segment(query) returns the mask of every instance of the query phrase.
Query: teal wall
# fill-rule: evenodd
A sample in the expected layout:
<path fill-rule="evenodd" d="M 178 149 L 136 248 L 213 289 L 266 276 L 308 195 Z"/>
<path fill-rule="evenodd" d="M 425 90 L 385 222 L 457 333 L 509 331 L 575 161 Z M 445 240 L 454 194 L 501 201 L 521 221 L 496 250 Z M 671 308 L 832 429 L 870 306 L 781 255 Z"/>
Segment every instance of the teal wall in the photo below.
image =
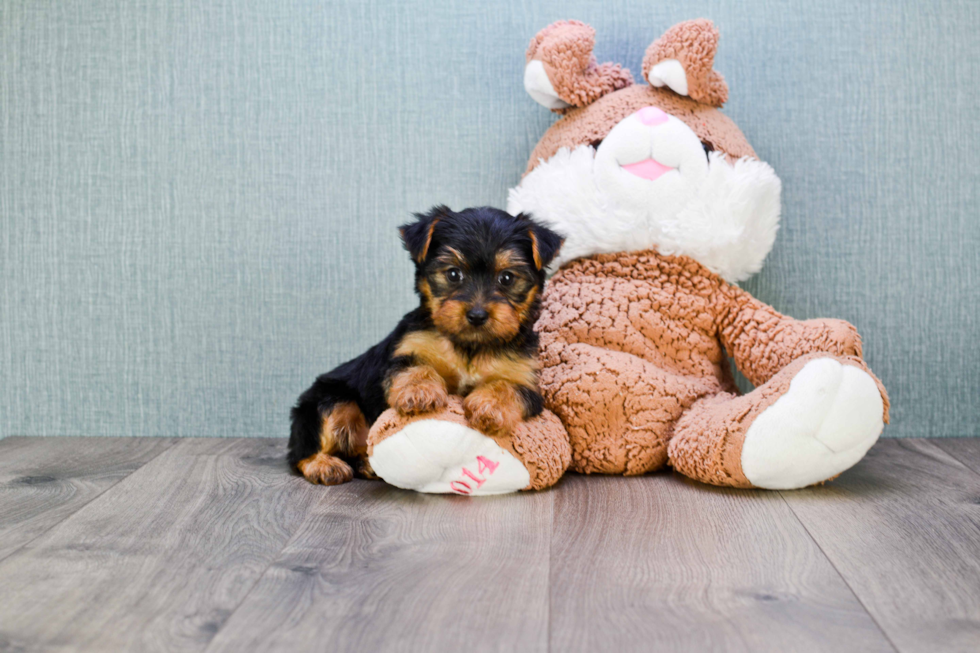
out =
<path fill-rule="evenodd" d="M 836 316 L 855 322 L 864 337 L 867 359 L 892 393 L 892 436 L 977 435 L 980 418 L 980 274 L 980 4 L 973 0 L 937 2 L 671 2 L 544 0 L 535 3 L 269 0 L 0 0 L 0 434 L 285 436 L 289 404 L 314 377 L 381 338 L 412 303 L 409 259 L 401 252 L 394 226 L 433 203 L 503 205 L 534 144 L 553 119 L 521 90 L 524 48 L 535 31 L 557 18 L 579 18 L 598 30 L 597 55 L 639 69 L 645 47 L 675 21 L 705 15 L 723 31 L 716 66 L 730 82 L 731 99 L 726 109 L 784 181 L 784 223 L 766 268 L 745 287 L 780 310 L 801 318 Z"/>

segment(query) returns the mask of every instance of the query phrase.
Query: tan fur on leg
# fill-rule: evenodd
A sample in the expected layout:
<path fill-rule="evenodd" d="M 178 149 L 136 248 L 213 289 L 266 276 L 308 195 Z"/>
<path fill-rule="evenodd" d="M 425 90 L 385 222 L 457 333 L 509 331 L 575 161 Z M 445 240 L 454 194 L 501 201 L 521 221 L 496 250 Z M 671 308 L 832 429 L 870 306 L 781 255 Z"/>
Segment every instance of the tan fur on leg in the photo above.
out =
<path fill-rule="evenodd" d="M 350 481 L 353 477 L 353 470 L 349 464 L 334 455 L 338 453 L 349 456 L 366 455 L 366 446 L 368 430 L 366 419 L 355 402 L 343 402 L 336 405 L 322 417 L 320 436 L 320 452 L 299 462 L 296 467 L 306 479 L 315 484 L 334 485 Z"/>
<path fill-rule="evenodd" d="M 312 483 L 326 485 L 336 485 L 350 481 L 353 477 L 353 471 L 347 463 L 336 457 L 321 452 L 299 462 L 297 468 L 306 479 Z"/>
<path fill-rule="evenodd" d="M 369 461 L 367 454 L 365 452 L 365 456 L 359 457 L 355 464 L 356 470 L 356 474 L 360 477 L 371 480 L 379 480 L 380 478 L 374 471 Z"/>
<path fill-rule="evenodd" d="M 523 406 L 515 388 L 511 383 L 504 381 L 494 381 L 478 387 L 465 398 L 463 405 L 466 418 L 469 423 L 479 430 L 491 435 L 504 435 L 509 433 L 522 421 L 523 413 Z"/>
<path fill-rule="evenodd" d="M 332 454 L 338 452 L 347 455 L 361 455 L 366 452 L 366 445 L 368 430 L 366 419 L 355 402 L 343 402 L 335 406 L 328 414 L 324 415 L 321 430 L 321 452 Z"/>
<path fill-rule="evenodd" d="M 387 393 L 389 405 L 406 415 L 411 415 L 435 411 L 443 408 L 447 405 L 448 397 L 445 380 L 433 368 L 426 365 L 417 365 L 408 368 L 396 374 L 392 379 Z"/>

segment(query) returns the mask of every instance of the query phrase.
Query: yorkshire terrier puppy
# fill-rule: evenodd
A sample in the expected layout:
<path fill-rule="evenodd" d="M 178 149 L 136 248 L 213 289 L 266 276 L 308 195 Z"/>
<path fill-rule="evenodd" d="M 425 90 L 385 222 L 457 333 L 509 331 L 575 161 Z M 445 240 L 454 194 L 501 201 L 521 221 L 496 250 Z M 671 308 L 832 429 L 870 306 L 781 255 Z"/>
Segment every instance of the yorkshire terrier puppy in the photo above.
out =
<path fill-rule="evenodd" d="M 466 418 L 473 427 L 491 435 L 505 434 L 521 421 L 541 414 L 543 402 L 537 384 L 538 337 L 533 330 L 545 281 L 545 270 L 563 242 L 561 237 L 523 214 L 515 217 L 490 207 L 467 209 L 457 213 L 441 205 L 400 228 L 402 239 L 415 264 L 415 289 L 421 301 L 418 307 L 404 316 L 390 335 L 358 357 L 321 376 L 300 397 L 291 414 L 292 421 L 288 460 L 309 482 L 332 485 L 350 481 L 356 469 L 360 476 L 374 477 L 367 460 L 366 443 L 370 425 L 390 406 L 409 416 L 444 409 L 450 394 L 463 395 Z"/>

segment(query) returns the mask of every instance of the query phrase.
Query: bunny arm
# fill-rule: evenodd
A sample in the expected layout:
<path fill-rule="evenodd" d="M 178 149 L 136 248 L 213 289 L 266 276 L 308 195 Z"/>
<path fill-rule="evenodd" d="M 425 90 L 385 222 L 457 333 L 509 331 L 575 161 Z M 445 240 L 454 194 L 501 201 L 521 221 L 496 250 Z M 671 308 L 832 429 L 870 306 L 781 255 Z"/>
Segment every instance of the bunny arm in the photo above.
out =
<path fill-rule="evenodd" d="M 762 385 L 787 365 L 803 355 L 819 352 L 862 358 L 862 341 L 855 327 L 846 321 L 835 319 L 815 319 L 802 321 L 783 315 L 736 286 L 725 284 L 719 290 L 717 298 L 717 327 L 720 340 L 738 368 L 750 382 L 757 386 Z"/>

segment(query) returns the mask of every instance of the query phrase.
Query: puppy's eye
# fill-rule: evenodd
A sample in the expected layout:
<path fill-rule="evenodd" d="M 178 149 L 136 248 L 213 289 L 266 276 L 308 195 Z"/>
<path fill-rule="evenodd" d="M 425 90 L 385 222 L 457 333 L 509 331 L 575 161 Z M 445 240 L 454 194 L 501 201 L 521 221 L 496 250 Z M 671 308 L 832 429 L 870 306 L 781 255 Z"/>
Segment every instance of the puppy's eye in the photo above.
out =
<path fill-rule="evenodd" d="M 498 282 L 501 286 L 506 287 L 511 286 L 514 282 L 516 278 L 512 272 L 508 271 L 503 271 L 498 277 Z"/>
<path fill-rule="evenodd" d="M 463 278 L 462 271 L 458 268 L 453 267 L 449 269 L 444 273 L 448 281 L 453 284 L 457 284 L 461 282 Z"/>

